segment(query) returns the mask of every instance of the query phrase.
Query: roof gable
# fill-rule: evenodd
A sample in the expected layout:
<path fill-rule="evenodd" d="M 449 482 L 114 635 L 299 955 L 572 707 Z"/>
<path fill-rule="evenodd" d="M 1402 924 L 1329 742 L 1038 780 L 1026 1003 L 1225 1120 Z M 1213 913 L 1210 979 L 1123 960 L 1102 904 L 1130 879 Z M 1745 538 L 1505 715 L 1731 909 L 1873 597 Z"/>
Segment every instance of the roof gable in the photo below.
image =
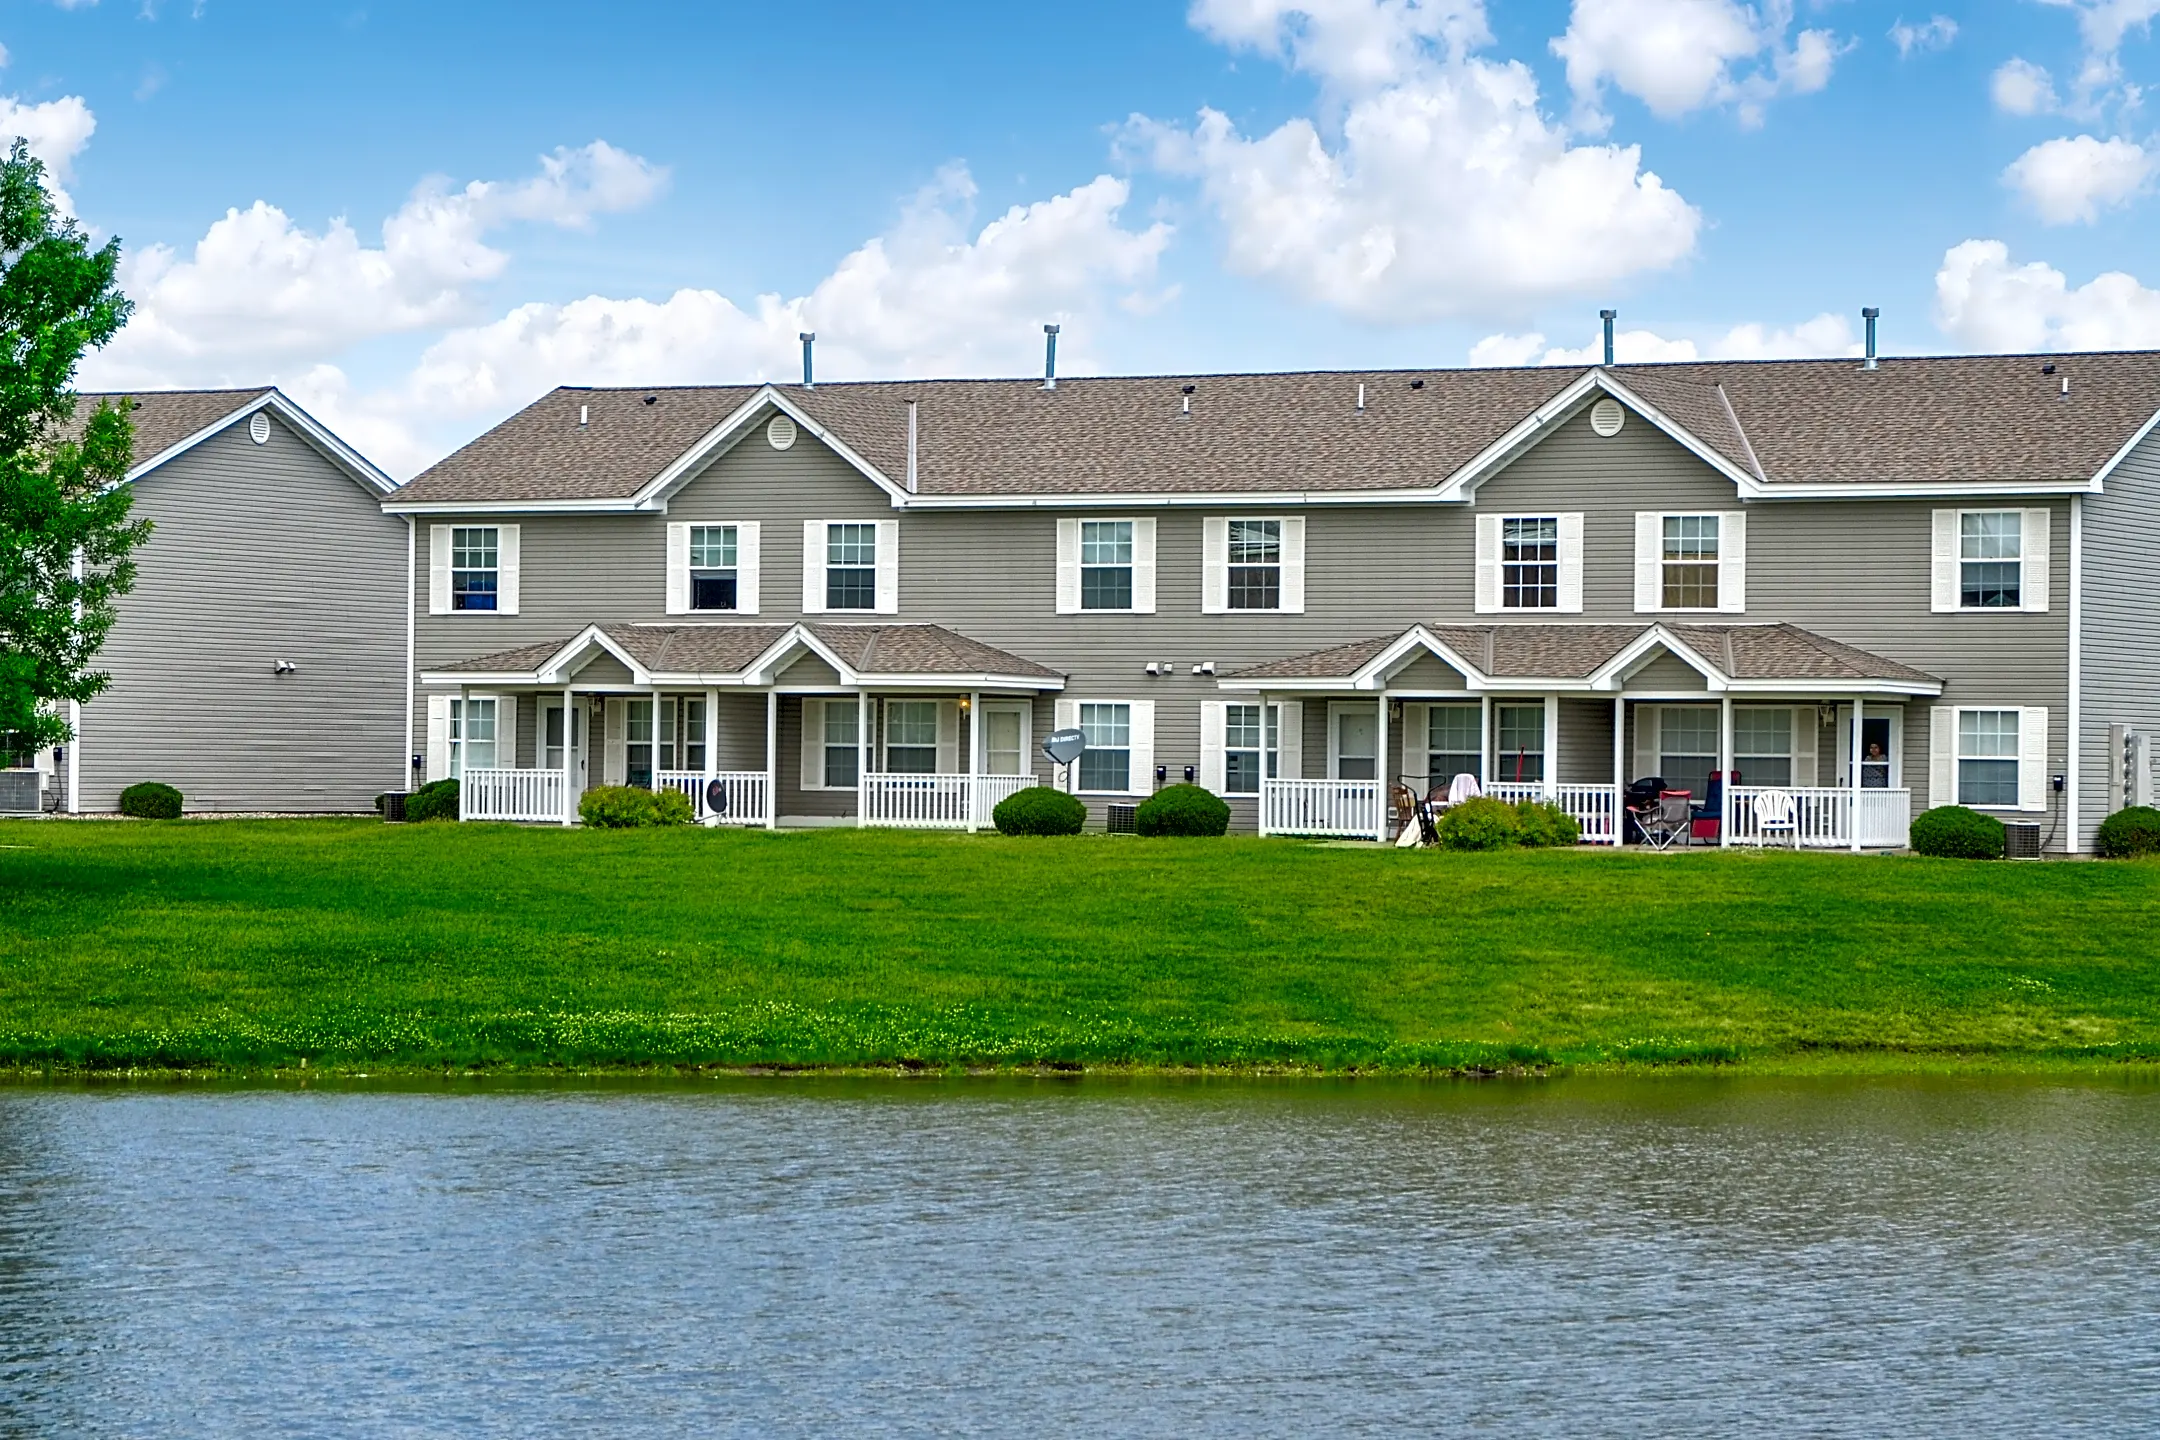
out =
<path fill-rule="evenodd" d="M 125 479 L 131 483 L 263 410 L 274 414 L 330 463 L 378 498 L 393 493 L 397 487 L 385 473 L 274 387 L 238 390 L 114 392 L 87 392 L 78 396 L 77 426 L 103 401 L 126 405 L 135 433 L 135 459 Z"/>

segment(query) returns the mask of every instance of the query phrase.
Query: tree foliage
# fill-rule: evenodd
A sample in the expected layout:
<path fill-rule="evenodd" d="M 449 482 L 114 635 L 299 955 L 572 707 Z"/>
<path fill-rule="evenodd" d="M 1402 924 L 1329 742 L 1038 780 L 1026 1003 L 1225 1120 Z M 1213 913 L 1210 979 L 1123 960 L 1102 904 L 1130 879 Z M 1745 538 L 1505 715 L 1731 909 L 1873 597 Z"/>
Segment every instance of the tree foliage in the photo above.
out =
<path fill-rule="evenodd" d="M 131 519 L 131 490 L 123 483 L 131 462 L 133 435 L 127 410 L 102 403 L 79 422 L 72 383 L 83 354 L 112 340 L 132 309 L 115 284 L 121 252 L 116 239 L 95 250 L 74 220 L 58 209 L 45 185 L 45 168 L 18 138 L 0 167 L 0 748 L 35 750 L 70 739 L 67 724 L 49 702 L 89 700 L 107 687 L 110 677 L 90 668 L 116 617 L 116 602 L 134 583 L 133 551 L 148 537 L 149 523 Z"/>

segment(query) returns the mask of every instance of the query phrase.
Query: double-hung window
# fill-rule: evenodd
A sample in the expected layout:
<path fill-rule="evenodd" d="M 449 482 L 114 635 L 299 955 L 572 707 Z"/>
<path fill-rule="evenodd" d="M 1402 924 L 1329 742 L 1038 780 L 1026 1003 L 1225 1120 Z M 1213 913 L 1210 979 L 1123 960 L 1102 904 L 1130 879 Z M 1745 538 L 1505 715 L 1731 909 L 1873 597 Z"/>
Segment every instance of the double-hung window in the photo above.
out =
<path fill-rule="evenodd" d="M 705 738 L 704 705 L 702 697 L 671 697 L 663 700 L 660 712 L 660 763 L 663 770 L 702 771 L 705 764 Z"/>
<path fill-rule="evenodd" d="M 1262 778 L 1272 778 L 1277 747 L 1275 731 L 1278 713 L 1276 707 L 1257 704 L 1227 704 L 1224 708 L 1224 791 L 1230 794 L 1258 794 Z"/>
<path fill-rule="evenodd" d="M 1080 605 L 1081 610 L 1130 610 L 1134 608 L 1134 522 L 1129 520 L 1079 521 Z"/>
<path fill-rule="evenodd" d="M 1966 512 L 1959 515 L 1959 608 L 2022 608 L 2024 512 L 2020 511 Z"/>
<path fill-rule="evenodd" d="M 938 702 L 934 700 L 898 700 L 885 703 L 885 770 L 890 773 L 911 774 L 936 773 L 938 757 Z"/>
<path fill-rule="evenodd" d="M 1555 609 L 1560 604 L 1559 517 L 1507 517 L 1502 520 L 1501 555 L 1501 602 L 1504 609 Z"/>
<path fill-rule="evenodd" d="M 459 611 L 495 611 L 498 607 L 499 559 L 499 532 L 497 527 L 452 527 L 450 538 L 450 575 L 451 609 Z"/>
<path fill-rule="evenodd" d="M 1661 608 L 1669 610 L 1714 610 L 1719 608 L 1720 517 L 1716 515 L 1667 515 L 1662 522 Z"/>
<path fill-rule="evenodd" d="M 832 611 L 874 611 L 877 607 L 877 526 L 873 523 L 839 522 L 826 525 L 825 609 Z"/>
<path fill-rule="evenodd" d="M 1743 511 L 1686 513 L 1643 511 L 1636 514 L 1635 608 L 1640 614 L 1667 611 L 1715 611 L 1738 614 L 1746 609 L 1747 512 Z"/>
<path fill-rule="evenodd" d="M 1495 707 L 1496 752 L 1494 780 L 1501 782 L 1536 782 L 1545 779 L 1545 707 L 1540 705 L 1499 705 Z"/>
<path fill-rule="evenodd" d="M 1719 708 L 1708 706 L 1664 706 L 1659 717 L 1659 774 L 1670 789 L 1685 789 L 1698 801 L 1707 799 L 1709 775 L 1719 766 L 1721 718 Z"/>
<path fill-rule="evenodd" d="M 654 731 L 654 705 L 651 699 L 630 698 L 625 706 L 624 746 L 625 784 L 637 788 L 651 789 L 654 779 L 655 738 Z"/>
<path fill-rule="evenodd" d="M 1305 517 L 1206 517 L 1202 525 L 1202 614 L 1255 613 L 1299 614 L 1305 610 Z"/>
<path fill-rule="evenodd" d="M 1229 520 L 1227 589 L 1228 605 L 1231 610 L 1278 610 L 1282 608 L 1282 524 L 1281 520 L 1235 519 Z"/>
<path fill-rule="evenodd" d="M 1468 774 L 1483 779 L 1481 710 L 1479 705 L 1435 704 L 1427 708 L 1428 785 L 1447 786 L 1456 774 Z M 1542 771 L 1542 708 L 1539 709 L 1539 767 Z"/>
<path fill-rule="evenodd" d="M 733 525 L 692 525 L 689 532 L 690 605 L 693 610 L 733 611 L 738 608 L 738 573 L 739 543 L 738 528 Z"/>
<path fill-rule="evenodd" d="M 858 785 L 860 760 L 860 731 L 857 701 L 830 701 L 821 706 L 823 734 L 823 782 L 826 788 L 851 789 Z"/>
<path fill-rule="evenodd" d="M 1734 767 L 1744 783 L 1756 786 L 1788 787 L 1793 783 L 1793 708 L 1788 706 L 1773 707 L 1736 707 L 1734 711 Z"/>
<path fill-rule="evenodd" d="M 2013 709 L 1992 710 L 1962 709 L 1957 712 L 1956 751 L 1957 804 L 2001 808 L 2019 806 L 2020 711 Z"/>
<path fill-rule="evenodd" d="M 1121 702 L 1086 702 L 1078 705 L 1079 725 L 1087 745 L 1078 762 L 1077 788 L 1084 792 L 1124 793 L 1131 790 L 1132 706 Z"/>
<path fill-rule="evenodd" d="M 497 766 L 497 701 L 493 698 L 452 697 L 449 701 L 449 779 L 459 779 L 467 769 L 488 769 Z"/>

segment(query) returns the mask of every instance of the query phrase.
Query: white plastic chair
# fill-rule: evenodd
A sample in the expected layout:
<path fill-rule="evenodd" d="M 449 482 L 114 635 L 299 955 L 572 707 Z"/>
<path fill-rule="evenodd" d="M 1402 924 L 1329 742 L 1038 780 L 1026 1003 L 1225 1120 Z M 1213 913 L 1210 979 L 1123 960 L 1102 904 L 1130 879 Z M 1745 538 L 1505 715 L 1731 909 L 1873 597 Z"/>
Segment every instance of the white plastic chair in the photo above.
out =
<path fill-rule="evenodd" d="M 1796 798 L 1791 792 L 1781 789 L 1769 789 L 1758 793 L 1752 802 L 1756 824 L 1756 841 L 1758 848 L 1764 845 L 1765 837 L 1781 832 L 1790 832 L 1795 850 L 1799 848 Z"/>
<path fill-rule="evenodd" d="M 1456 774 L 1450 782 L 1447 804 L 1452 806 L 1482 795 L 1481 785 L 1475 775 L 1465 772 Z"/>

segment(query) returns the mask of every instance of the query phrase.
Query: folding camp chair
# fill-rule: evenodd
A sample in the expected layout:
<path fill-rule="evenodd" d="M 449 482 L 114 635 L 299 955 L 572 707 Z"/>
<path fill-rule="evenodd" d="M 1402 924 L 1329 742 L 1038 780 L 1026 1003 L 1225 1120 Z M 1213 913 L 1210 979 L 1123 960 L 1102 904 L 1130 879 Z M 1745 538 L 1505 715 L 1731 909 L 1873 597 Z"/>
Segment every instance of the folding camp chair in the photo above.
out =
<path fill-rule="evenodd" d="M 1663 851 L 1689 836 L 1693 824 L 1691 792 L 1668 790 L 1660 793 L 1655 805 L 1643 807 L 1635 812 L 1638 826 L 1646 843 L 1654 850 Z"/>
<path fill-rule="evenodd" d="M 1759 849 L 1765 842 L 1765 837 L 1782 832 L 1790 832 L 1795 850 L 1799 849 L 1800 839 L 1798 833 L 1796 797 L 1790 792 L 1782 789 L 1769 789 L 1761 792 L 1754 797 L 1753 806 L 1756 828 L 1756 842 Z"/>

